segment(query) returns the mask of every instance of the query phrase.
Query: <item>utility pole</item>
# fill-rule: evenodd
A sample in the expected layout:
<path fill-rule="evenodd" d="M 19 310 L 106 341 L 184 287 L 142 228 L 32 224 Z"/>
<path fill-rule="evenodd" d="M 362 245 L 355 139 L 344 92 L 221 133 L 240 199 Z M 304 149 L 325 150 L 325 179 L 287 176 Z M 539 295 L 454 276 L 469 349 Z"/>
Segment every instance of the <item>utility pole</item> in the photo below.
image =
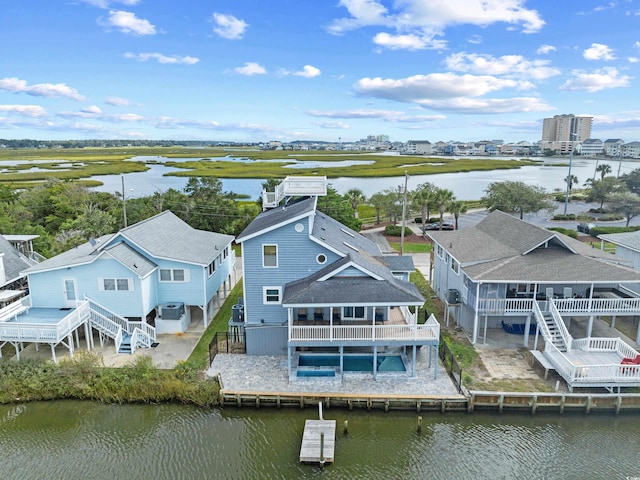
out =
<path fill-rule="evenodd" d="M 573 140 L 575 134 L 570 132 L 570 139 L 571 147 L 570 154 L 569 169 L 567 178 L 567 182 L 565 198 L 564 211 L 564 215 L 567 215 L 567 210 L 569 198 L 569 195 L 571 187 L 571 172 L 573 156 L 574 145 Z"/>
<path fill-rule="evenodd" d="M 407 191 L 408 175 L 405 170 L 405 178 L 403 198 L 402 212 L 401 231 L 400 251 L 400 255 L 403 255 L 405 230 L 406 205 L 407 197 Z"/>
<path fill-rule="evenodd" d="M 619 178 L 620 174 L 622 158 L 622 148 L 619 148 L 619 165 L 617 175 L 616 179 L 617 178 Z"/>
<path fill-rule="evenodd" d="M 124 226 L 126 229 L 127 225 L 126 204 L 125 190 L 124 175 L 121 175 L 122 187 L 122 192 L 123 210 L 123 214 Z"/>

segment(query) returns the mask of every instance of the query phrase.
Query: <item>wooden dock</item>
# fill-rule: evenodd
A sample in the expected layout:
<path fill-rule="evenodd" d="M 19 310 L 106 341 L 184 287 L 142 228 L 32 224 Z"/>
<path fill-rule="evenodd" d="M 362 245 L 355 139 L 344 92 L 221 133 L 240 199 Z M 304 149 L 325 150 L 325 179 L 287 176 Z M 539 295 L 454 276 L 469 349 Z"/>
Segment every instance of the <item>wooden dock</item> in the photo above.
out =
<path fill-rule="evenodd" d="M 313 420 L 307 419 L 305 425 L 300 452 L 300 462 L 311 463 L 330 463 L 334 461 L 336 420 Z"/>

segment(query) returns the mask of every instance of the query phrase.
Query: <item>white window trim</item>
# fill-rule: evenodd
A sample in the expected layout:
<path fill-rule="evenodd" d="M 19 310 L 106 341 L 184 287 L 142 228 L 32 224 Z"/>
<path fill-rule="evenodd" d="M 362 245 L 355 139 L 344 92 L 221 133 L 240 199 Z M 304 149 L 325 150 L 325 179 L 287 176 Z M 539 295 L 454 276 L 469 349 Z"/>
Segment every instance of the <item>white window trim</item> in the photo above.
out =
<path fill-rule="evenodd" d="M 453 272 L 457 275 L 459 275 L 460 267 L 460 263 L 452 257 L 450 259 L 450 267 Z M 454 267 L 455 264 L 455 269 Z"/>
<path fill-rule="evenodd" d="M 262 252 L 262 264 L 263 268 L 278 268 L 279 260 L 278 244 L 263 244 L 261 254 Z M 275 247 L 276 251 L 275 256 L 275 265 L 268 265 L 270 266 L 265 265 L 265 257 L 264 253 L 265 251 L 265 247 Z"/>
<path fill-rule="evenodd" d="M 160 283 L 190 283 L 190 270 L 186 268 L 162 268 L 158 270 L 158 279 Z M 163 280 L 161 277 L 161 271 L 170 271 L 171 276 L 171 280 Z M 175 280 L 175 271 L 182 270 L 184 274 L 184 280 Z"/>
<path fill-rule="evenodd" d="M 263 286 L 263 304 L 269 304 L 273 305 L 282 303 L 282 287 L 278 286 Z M 278 294 L 278 300 L 276 301 L 271 301 L 267 300 L 267 291 L 269 290 L 277 290 Z"/>
<path fill-rule="evenodd" d="M 102 292 L 131 292 L 135 291 L 134 286 L 135 284 L 132 278 L 105 277 L 99 277 L 98 280 L 98 290 Z M 105 280 L 113 280 L 115 288 L 114 290 L 107 290 L 105 287 Z M 118 280 L 127 280 L 127 290 L 122 290 L 118 289 Z"/>

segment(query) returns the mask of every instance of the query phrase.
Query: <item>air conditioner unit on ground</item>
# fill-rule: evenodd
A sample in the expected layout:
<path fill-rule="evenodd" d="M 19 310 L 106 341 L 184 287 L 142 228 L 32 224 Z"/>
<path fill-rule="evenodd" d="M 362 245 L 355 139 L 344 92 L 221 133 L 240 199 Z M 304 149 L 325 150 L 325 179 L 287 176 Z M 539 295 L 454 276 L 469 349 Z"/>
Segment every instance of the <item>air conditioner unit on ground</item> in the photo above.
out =
<path fill-rule="evenodd" d="M 180 319 L 183 314 L 184 316 L 185 310 L 184 303 L 179 303 L 169 303 L 161 305 L 161 317 L 166 320 L 176 320 Z"/>

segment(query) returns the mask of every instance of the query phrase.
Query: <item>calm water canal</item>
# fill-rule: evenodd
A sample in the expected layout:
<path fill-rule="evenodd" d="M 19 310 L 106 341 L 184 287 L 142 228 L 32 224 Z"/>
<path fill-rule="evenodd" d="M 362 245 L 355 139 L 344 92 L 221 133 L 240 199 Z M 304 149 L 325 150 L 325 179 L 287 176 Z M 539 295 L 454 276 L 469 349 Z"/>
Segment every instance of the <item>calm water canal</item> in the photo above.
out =
<path fill-rule="evenodd" d="M 310 478 L 343 479 L 620 479 L 640 477 L 640 437 L 638 433 L 638 416 L 566 415 L 562 416 L 477 414 L 469 415 L 423 413 L 422 434 L 416 432 L 417 414 L 336 410 L 325 410 L 325 418 L 338 420 L 335 462 L 322 470 L 316 466 L 298 464 L 298 457 L 304 421 L 318 414 L 315 410 L 266 410 L 244 409 L 207 410 L 180 406 L 118 406 L 76 401 L 56 401 L 0 407 L 0 476 L 3 480 L 56 479 L 301 479 Z M 349 435 L 342 435 L 343 420 L 349 420 Z"/>

